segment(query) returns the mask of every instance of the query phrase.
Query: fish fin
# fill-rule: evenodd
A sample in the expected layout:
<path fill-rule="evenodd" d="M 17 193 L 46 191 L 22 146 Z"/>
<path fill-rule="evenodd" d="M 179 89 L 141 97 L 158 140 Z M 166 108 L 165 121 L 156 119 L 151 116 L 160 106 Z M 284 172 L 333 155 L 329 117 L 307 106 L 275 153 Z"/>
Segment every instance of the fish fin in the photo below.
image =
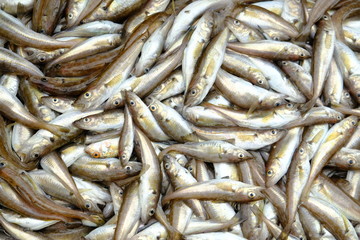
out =
<path fill-rule="evenodd" d="M 250 207 L 250 209 L 254 214 L 254 215 L 260 219 L 261 221 L 262 223 L 262 220 L 263 216 L 264 218 L 263 213 L 258 206 L 254 205 Z"/>
<path fill-rule="evenodd" d="M 224 139 L 222 140 L 230 143 L 234 145 L 236 145 L 236 138 L 233 138 L 229 139 Z"/>
<path fill-rule="evenodd" d="M 43 128 L 49 131 L 55 135 L 60 136 L 61 136 L 61 133 L 66 133 L 70 132 L 70 129 L 66 127 L 58 125 L 49 124 L 45 124 Z"/>
<path fill-rule="evenodd" d="M 309 29 L 309 25 L 305 25 L 305 26 L 301 32 L 295 39 L 297 41 L 301 42 L 305 42 L 309 36 L 311 28 L 311 25 Z"/>
<path fill-rule="evenodd" d="M 250 115 L 258 108 L 259 104 L 258 102 L 254 102 L 250 107 L 246 115 L 247 115 L 247 117 Z"/>
<path fill-rule="evenodd" d="M 20 20 L 21 18 L 22 20 L 23 16 L 24 18 L 27 11 L 26 6 L 22 3 L 21 2 L 17 4 L 17 16 Z"/>
<path fill-rule="evenodd" d="M 288 222 L 287 224 L 280 234 L 280 235 L 276 238 L 280 240 L 284 240 L 288 239 L 288 237 L 290 233 L 292 227 L 292 223 L 290 223 Z"/>
<path fill-rule="evenodd" d="M 273 40 L 264 30 L 261 26 L 257 25 L 258 30 L 259 28 L 261 35 L 265 38 L 263 39 L 269 40 Z"/>
<path fill-rule="evenodd" d="M 300 109 L 300 111 L 303 115 L 307 113 L 315 104 L 317 100 L 317 98 L 313 99 L 312 99 L 303 105 Z"/>

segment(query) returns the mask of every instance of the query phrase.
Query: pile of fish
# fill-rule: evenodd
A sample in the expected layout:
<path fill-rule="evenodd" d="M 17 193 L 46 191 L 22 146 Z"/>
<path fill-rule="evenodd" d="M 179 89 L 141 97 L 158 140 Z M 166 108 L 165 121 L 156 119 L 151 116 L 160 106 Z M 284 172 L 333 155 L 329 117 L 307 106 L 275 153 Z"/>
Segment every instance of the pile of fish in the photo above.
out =
<path fill-rule="evenodd" d="M 0 0 L 0 206 L 1 239 L 39 240 L 166 239 L 225 239 L 229 240 L 254 239 L 359 239 L 360 233 L 360 127 L 358 122 L 360 97 L 360 0 L 278 0 L 274 1 L 238 0 Z"/>

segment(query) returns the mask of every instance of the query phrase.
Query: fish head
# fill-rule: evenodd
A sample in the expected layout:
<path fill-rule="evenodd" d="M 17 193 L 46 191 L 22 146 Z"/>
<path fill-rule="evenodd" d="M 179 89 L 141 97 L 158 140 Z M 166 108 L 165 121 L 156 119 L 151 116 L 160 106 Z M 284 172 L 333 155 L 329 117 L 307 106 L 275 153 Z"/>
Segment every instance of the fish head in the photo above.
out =
<path fill-rule="evenodd" d="M 82 110 L 89 110 L 98 106 L 95 106 L 96 102 L 95 101 L 99 96 L 99 91 L 96 90 L 98 89 L 93 89 L 91 90 L 89 89 L 78 97 L 78 98 L 73 104 L 74 107 L 79 109 Z"/>
<path fill-rule="evenodd" d="M 45 96 L 41 97 L 41 102 L 50 108 L 56 111 L 59 110 L 64 110 L 68 108 L 75 100 L 75 99 L 65 97 L 53 96 Z"/>
<path fill-rule="evenodd" d="M 198 87 L 200 86 L 194 86 L 190 88 L 185 98 L 185 104 L 184 104 L 186 107 L 198 105 L 198 100 L 200 97 L 202 93 L 202 90 Z"/>
<path fill-rule="evenodd" d="M 265 185 L 267 188 L 271 187 L 277 183 L 280 179 L 282 177 L 280 173 L 279 175 L 280 168 L 279 163 L 280 163 L 280 159 L 269 166 L 266 167 L 265 181 Z"/>
<path fill-rule="evenodd" d="M 121 94 L 115 95 L 117 96 L 113 98 L 109 98 L 106 102 L 104 106 L 104 110 L 109 110 L 118 108 L 124 105 L 125 99 L 124 93 L 122 90 Z"/>
<path fill-rule="evenodd" d="M 95 120 L 99 119 L 95 116 L 87 116 L 85 117 L 80 119 L 74 122 L 73 121 L 73 125 L 77 127 L 77 128 L 84 129 L 88 129 L 92 127 L 97 125 L 98 123 L 99 122 Z"/>
<path fill-rule="evenodd" d="M 287 101 L 285 99 L 286 96 L 282 94 L 279 94 L 275 95 L 269 96 L 264 99 L 261 100 L 260 105 L 265 108 L 271 108 L 283 105 L 287 103 Z"/>
<path fill-rule="evenodd" d="M 165 170 L 168 174 L 169 176 L 173 176 L 177 175 L 179 165 L 175 158 L 171 155 L 169 154 L 165 154 L 163 158 L 163 165 Z"/>
<path fill-rule="evenodd" d="M 154 116 L 158 115 L 159 116 L 165 117 L 165 114 L 167 113 L 164 112 L 163 105 L 160 101 L 156 99 L 152 99 L 150 106 L 149 104 L 149 109 Z"/>
<path fill-rule="evenodd" d="M 136 175 L 136 174 L 140 173 L 140 172 L 142 168 L 142 163 L 133 161 L 129 161 L 124 168 L 126 169 L 126 171 L 127 175 L 132 176 Z"/>
<path fill-rule="evenodd" d="M 248 201 L 255 201 L 263 199 L 265 199 L 265 195 L 261 192 L 265 189 L 263 187 L 255 186 L 251 188 L 248 188 L 246 189 Z"/>
<path fill-rule="evenodd" d="M 142 101 L 134 92 L 128 91 L 126 91 L 125 94 L 125 102 L 129 109 L 131 113 L 137 112 L 138 114 L 139 109 L 141 109 L 140 105 L 144 103 Z"/>
<path fill-rule="evenodd" d="M 98 206 L 98 205 L 89 199 L 88 199 L 84 201 L 84 208 L 89 211 L 91 212 L 98 213 L 102 213 L 101 209 Z"/>
<path fill-rule="evenodd" d="M 101 226 L 105 224 L 104 216 L 101 214 L 93 214 L 88 217 L 90 218 L 86 220 L 82 220 L 82 222 L 85 226 L 89 226 L 94 227 Z"/>
<path fill-rule="evenodd" d="M 245 150 L 241 149 L 239 149 L 235 151 L 235 154 L 239 160 L 243 161 L 251 159 L 253 159 L 253 157 L 250 153 Z"/>
<path fill-rule="evenodd" d="M 271 129 L 267 131 L 266 135 L 267 137 L 265 138 L 269 139 L 273 139 L 275 141 L 279 140 L 284 137 L 287 132 L 287 130 L 285 129 Z"/>

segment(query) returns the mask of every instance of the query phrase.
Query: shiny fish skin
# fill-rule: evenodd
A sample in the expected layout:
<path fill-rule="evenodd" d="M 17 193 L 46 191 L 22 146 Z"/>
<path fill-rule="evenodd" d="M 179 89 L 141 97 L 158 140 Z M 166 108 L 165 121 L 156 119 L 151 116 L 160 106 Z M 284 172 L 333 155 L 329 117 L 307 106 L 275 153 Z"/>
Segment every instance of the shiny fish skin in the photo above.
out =
<path fill-rule="evenodd" d="M 225 71 L 221 69 L 219 69 L 215 83 L 216 87 L 223 93 L 223 95 L 233 103 L 242 108 L 249 109 L 266 109 L 281 105 L 285 103 L 285 96 L 281 94 L 276 93 L 254 85 Z"/>
<path fill-rule="evenodd" d="M 190 123 L 185 120 L 177 111 L 172 108 L 167 106 L 156 99 L 152 99 L 149 108 L 151 112 L 165 133 L 173 139 L 179 142 L 198 142 L 202 140 L 193 132 Z"/>
<path fill-rule="evenodd" d="M 0 71 L 4 73 L 11 72 L 16 73 L 20 75 L 25 75 L 32 76 L 43 77 L 44 75 L 37 67 L 28 61 L 24 59 L 23 59 L 18 55 L 4 48 L 0 48 L 0 63 L 1 69 Z"/>
<path fill-rule="evenodd" d="M 222 63 L 224 57 L 226 45 L 229 34 L 229 30 L 226 28 L 211 41 L 205 50 L 199 64 L 199 68 L 197 72 L 190 83 L 188 92 L 185 99 L 185 106 L 194 106 L 200 104 L 207 94 L 215 81 L 216 75 Z"/>
<path fill-rule="evenodd" d="M 213 19 L 213 14 L 209 11 L 204 14 L 196 25 L 195 31 L 192 34 L 188 44 L 184 51 L 184 54 L 182 62 L 182 67 L 183 77 L 185 81 L 185 94 L 187 94 L 188 88 L 190 84 L 195 68 L 196 64 L 200 57 L 204 49 L 209 42 L 213 27 L 214 24 Z"/>
<path fill-rule="evenodd" d="M 237 52 L 246 54 L 258 57 L 262 57 L 267 59 L 276 60 L 286 60 L 295 61 L 305 59 L 310 57 L 310 53 L 304 49 L 294 44 L 287 42 L 282 42 L 270 40 L 259 40 L 259 41 L 248 43 L 229 43 L 228 48 Z"/>
<path fill-rule="evenodd" d="M 163 150 L 159 155 L 160 160 L 167 153 L 171 151 L 176 151 L 203 161 L 208 162 L 238 162 L 247 160 L 252 158 L 252 155 L 246 151 L 229 143 L 223 141 L 217 140 L 211 141 L 206 141 L 198 143 L 176 144 L 169 147 Z"/>
<path fill-rule="evenodd" d="M 0 31 L 0 36 L 7 39 L 12 42 L 20 46 L 26 46 L 33 47 L 46 50 L 71 47 L 77 43 L 77 40 L 67 41 L 61 41 L 53 39 L 45 35 L 37 33 L 25 27 L 26 26 L 17 19 L 1 10 L 0 11 L 0 18 L 4 24 L 1 24 Z"/>
<path fill-rule="evenodd" d="M 11 119 L 15 120 L 27 126 L 37 129 L 46 129 L 57 135 L 60 135 L 62 131 L 64 133 L 69 132 L 68 128 L 61 126 L 53 125 L 45 122 L 35 117 L 24 108 L 21 103 L 16 97 L 11 95 L 4 87 L 0 86 L 0 90 L 2 98 L 0 111 L 7 117 Z"/>
<path fill-rule="evenodd" d="M 141 175 L 140 179 L 139 190 L 141 193 L 139 197 L 139 201 L 141 205 L 141 209 L 140 218 L 144 223 L 147 223 L 151 217 L 155 214 L 159 199 L 160 195 L 161 183 L 160 164 L 157 156 L 149 138 L 139 129 L 135 128 L 134 136 L 135 144 L 135 149 L 138 155 L 141 160 L 143 166 L 149 166 L 149 169 L 145 173 Z"/>

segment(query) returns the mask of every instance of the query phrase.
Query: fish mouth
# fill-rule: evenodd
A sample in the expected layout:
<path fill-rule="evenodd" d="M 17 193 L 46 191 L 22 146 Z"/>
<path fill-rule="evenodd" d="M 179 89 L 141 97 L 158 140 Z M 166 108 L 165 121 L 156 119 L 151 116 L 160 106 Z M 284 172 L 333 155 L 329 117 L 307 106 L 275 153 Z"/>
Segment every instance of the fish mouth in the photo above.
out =
<path fill-rule="evenodd" d="M 16 155 L 21 159 L 19 160 L 23 163 L 28 163 L 29 162 L 27 158 L 27 154 L 23 153 L 16 153 Z"/>

